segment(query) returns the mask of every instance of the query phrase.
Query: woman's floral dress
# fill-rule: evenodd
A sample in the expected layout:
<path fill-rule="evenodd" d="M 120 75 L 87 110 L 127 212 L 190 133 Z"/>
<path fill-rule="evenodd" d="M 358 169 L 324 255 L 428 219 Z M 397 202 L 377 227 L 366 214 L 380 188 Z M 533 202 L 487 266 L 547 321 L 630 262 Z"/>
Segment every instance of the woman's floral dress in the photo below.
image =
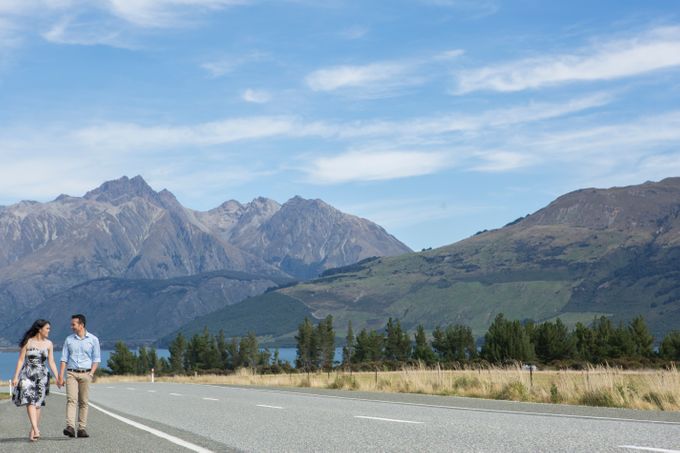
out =
<path fill-rule="evenodd" d="M 50 376 L 45 363 L 48 357 L 48 349 L 31 347 L 27 351 L 24 365 L 20 371 L 18 383 L 13 392 L 12 399 L 16 406 L 21 406 L 29 404 L 40 407 L 45 406 L 45 401 L 46 397 L 49 393 L 49 384 Z"/>

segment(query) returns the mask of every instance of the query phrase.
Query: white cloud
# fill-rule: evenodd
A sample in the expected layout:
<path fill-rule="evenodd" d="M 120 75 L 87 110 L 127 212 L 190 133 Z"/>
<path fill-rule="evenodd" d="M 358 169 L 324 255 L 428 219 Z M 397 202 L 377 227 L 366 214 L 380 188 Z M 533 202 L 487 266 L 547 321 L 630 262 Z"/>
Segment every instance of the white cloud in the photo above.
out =
<path fill-rule="evenodd" d="M 478 153 L 477 157 L 483 161 L 478 164 L 473 165 L 470 169 L 474 171 L 483 172 L 505 172 L 528 166 L 534 163 L 532 157 L 525 153 L 501 151 L 487 151 Z"/>
<path fill-rule="evenodd" d="M 450 154 L 443 152 L 400 151 L 350 151 L 336 156 L 317 158 L 306 171 L 311 181 L 323 184 L 333 184 L 357 181 L 372 181 L 393 179 L 431 174 L 453 165 L 453 160 Z"/>
<path fill-rule="evenodd" d="M 608 80 L 638 75 L 661 69 L 680 66 L 680 27 L 656 28 L 645 34 L 626 40 L 617 40 L 592 46 L 577 53 L 527 59 L 460 72 L 457 77 L 457 95 L 480 90 L 490 90 L 504 92 L 518 91 L 578 81 Z"/>
<path fill-rule="evenodd" d="M 78 22 L 69 17 L 65 17 L 56 23 L 46 32 L 42 34 L 43 39 L 55 44 L 82 45 L 103 45 L 122 48 L 133 49 L 136 47 L 122 39 L 121 32 L 114 27 L 100 23 L 82 22 Z"/>
<path fill-rule="evenodd" d="M 269 56 L 265 53 L 256 51 L 235 57 L 226 57 L 203 63 L 200 66 L 209 73 L 211 77 L 215 78 L 223 76 L 234 71 L 244 65 L 264 60 Z"/>
<path fill-rule="evenodd" d="M 242 99 L 247 102 L 254 103 L 258 103 L 260 104 L 269 102 L 272 96 L 267 92 L 263 90 L 246 89 L 242 95 Z"/>
<path fill-rule="evenodd" d="M 344 30 L 339 34 L 342 38 L 350 40 L 354 40 L 362 38 L 369 32 L 368 28 L 361 26 L 354 26 Z"/>
<path fill-rule="evenodd" d="M 141 27 L 172 27 L 186 23 L 187 16 L 202 12 L 222 9 L 232 6 L 249 4 L 250 0 L 107 0 L 105 4 L 110 13 L 128 22 Z"/>
<path fill-rule="evenodd" d="M 79 129 L 72 133 L 72 139 L 84 146 L 112 149 L 135 151 L 142 149 L 164 149 L 182 146 L 216 145 L 249 139 L 256 139 L 294 133 L 294 121 L 286 117 L 253 117 L 251 118 L 235 118 L 189 126 L 142 126 L 131 123 L 108 123 Z"/>
<path fill-rule="evenodd" d="M 500 9 L 497 0 L 418 0 L 422 3 L 434 6 L 449 8 L 457 10 L 467 14 L 474 18 L 478 18 L 483 17 L 497 13 Z"/>
<path fill-rule="evenodd" d="M 414 118 L 401 122 L 378 121 L 346 124 L 337 132 L 342 137 L 389 136 L 405 136 L 420 137 L 509 126 L 551 119 L 603 106 L 611 102 L 614 97 L 607 93 L 597 93 L 592 95 L 554 103 L 542 102 L 533 102 L 522 106 L 491 110 L 474 115 L 448 114 L 436 117 Z"/>
<path fill-rule="evenodd" d="M 362 66 L 338 66 L 317 70 L 308 75 L 305 80 L 308 86 L 315 91 L 333 91 L 344 88 L 354 88 L 369 87 L 389 81 L 393 80 L 398 77 L 403 77 L 408 73 L 409 69 L 408 65 L 397 63 L 374 63 Z"/>

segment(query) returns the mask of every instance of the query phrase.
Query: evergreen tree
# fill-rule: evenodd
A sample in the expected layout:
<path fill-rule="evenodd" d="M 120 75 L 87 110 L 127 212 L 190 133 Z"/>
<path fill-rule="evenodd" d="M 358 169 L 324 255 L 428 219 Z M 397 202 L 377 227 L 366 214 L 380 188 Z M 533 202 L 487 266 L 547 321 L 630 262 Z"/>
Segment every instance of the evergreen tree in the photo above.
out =
<path fill-rule="evenodd" d="M 127 348 L 124 342 L 119 341 L 114 345 L 114 350 L 111 354 L 107 362 L 107 366 L 111 370 L 113 374 L 134 374 L 137 369 L 137 356 Z"/>
<path fill-rule="evenodd" d="M 354 344 L 355 340 L 351 320 L 349 320 L 347 329 L 346 342 L 343 348 L 343 354 L 342 361 L 344 367 L 352 362 L 352 358 L 354 353 Z"/>
<path fill-rule="evenodd" d="M 510 321 L 505 319 L 503 314 L 499 314 L 489 328 L 485 336 L 485 341 L 482 351 L 482 355 L 486 360 L 496 363 L 501 363 L 507 360 L 530 361 L 534 359 L 534 352 L 533 345 L 525 330 L 518 320 Z"/>
<path fill-rule="evenodd" d="M 580 322 L 578 322 L 575 327 L 574 336 L 575 342 L 576 356 L 580 359 L 592 363 L 595 351 L 595 336 L 593 330 L 586 326 Z"/>
<path fill-rule="evenodd" d="M 148 367 L 149 371 L 154 368 L 155 373 L 161 372 L 162 366 L 155 347 L 149 347 L 148 350 Z"/>
<path fill-rule="evenodd" d="M 654 340 L 642 316 L 638 316 L 630 322 L 629 328 L 630 336 L 631 336 L 634 348 L 634 354 L 639 357 L 650 357 L 654 354 L 652 348 Z"/>
<path fill-rule="evenodd" d="M 545 322 L 533 327 L 533 334 L 531 337 L 533 341 L 537 358 L 542 362 L 547 363 L 556 360 L 563 360 L 573 358 L 576 351 L 576 340 L 559 318 L 554 322 Z"/>
<path fill-rule="evenodd" d="M 609 357 L 614 358 L 629 358 L 635 356 L 635 344 L 630 330 L 620 322 L 617 328 L 614 329 L 610 337 L 609 348 Z"/>
<path fill-rule="evenodd" d="M 592 328 L 593 334 L 593 341 L 592 360 L 595 362 L 602 362 L 612 357 L 611 350 L 612 338 L 614 335 L 614 328 L 610 320 L 606 316 L 602 316 L 594 320 Z"/>
<path fill-rule="evenodd" d="M 319 346 L 319 356 L 318 361 L 315 365 L 327 370 L 332 369 L 335 355 L 335 333 L 333 327 L 333 319 L 331 315 L 329 315 L 317 325 L 316 335 L 316 339 L 315 343 Z"/>
<path fill-rule="evenodd" d="M 149 359 L 146 347 L 140 346 L 138 352 L 136 363 L 136 374 L 141 375 L 145 374 L 149 372 Z"/>
<path fill-rule="evenodd" d="M 224 370 L 229 368 L 229 354 L 228 347 L 223 329 L 220 330 L 216 338 L 216 345 L 217 351 L 219 355 L 219 365 L 220 366 L 216 367 Z"/>
<path fill-rule="evenodd" d="M 185 371 L 184 363 L 185 359 L 186 349 L 186 341 L 182 333 L 178 333 L 178 334 L 169 347 L 170 356 L 169 365 L 170 371 L 174 373 L 181 373 Z"/>
<path fill-rule="evenodd" d="M 676 361 L 680 362 L 680 331 L 672 331 L 667 334 L 662 341 L 660 346 L 659 353 L 661 357 L 667 360 Z"/>
<path fill-rule="evenodd" d="M 312 323 L 306 316 L 304 320 L 298 327 L 298 333 L 295 337 L 297 344 L 296 367 L 308 371 L 314 368 L 318 360 L 318 347 L 316 341 L 316 337 Z"/>
<path fill-rule="evenodd" d="M 226 348 L 227 354 L 226 369 L 234 370 L 238 368 L 242 365 L 240 361 L 239 350 L 239 342 L 236 337 L 232 337 L 231 341 L 227 344 Z"/>
<path fill-rule="evenodd" d="M 356 338 L 356 341 L 354 357 L 355 363 L 372 362 L 381 362 L 384 358 L 384 335 L 373 330 L 369 332 L 364 328 Z"/>
<path fill-rule="evenodd" d="M 415 336 L 415 345 L 412 356 L 414 360 L 423 361 L 426 365 L 430 365 L 434 363 L 436 359 L 435 353 L 434 352 L 428 343 L 426 333 L 423 325 L 419 324 L 416 331 Z"/>
<path fill-rule="evenodd" d="M 385 332 L 385 359 L 392 361 L 405 361 L 411 356 L 411 343 L 407 332 L 404 332 L 401 327 L 399 320 L 394 321 L 389 317 Z"/>
<path fill-rule="evenodd" d="M 239 357 L 241 365 L 245 367 L 249 367 L 253 368 L 256 367 L 259 361 L 259 351 L 257 338 L 254 332 L 250 331 L 246 337 L 241 338 L 239 346 Z"/>
<path fill-rule="evenodd" d="M 460 362 L 473 359 L 477 356 L 476 344 L 470 328 L 463 325 L 458 324 L 454 325 L 450 325 L 444 330 L 438 326 L 433 333 L 433 337 L 432 346 L 442 361 L 449 362 L 458 361 Z"/>

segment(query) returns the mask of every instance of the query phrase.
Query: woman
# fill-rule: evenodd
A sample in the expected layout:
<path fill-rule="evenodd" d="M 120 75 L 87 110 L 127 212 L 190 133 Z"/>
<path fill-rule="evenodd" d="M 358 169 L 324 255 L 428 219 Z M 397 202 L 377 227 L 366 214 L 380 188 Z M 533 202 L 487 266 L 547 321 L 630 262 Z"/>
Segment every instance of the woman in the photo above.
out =
<path fill-rule="evenodd" d="M 16 406 L 26 405 L 29 419 L 32 428 L 29 437 L 29 441 L 35 441 L 40 437 L 39 424 L 41 408 L 45 405 L 45 399 L 49 392 L 49 384 L 50 376 L 45 364 L 46 359 L 54 376 L 58 376 L 53 354 L 53 344 L 48 338 L 50 330 L 50 323 L 46 320 L 40 319 L 35 321 L 31 327 L 24 335 L 20 343 L 21 348 L 12 383 L 13 387 L 12 398 Z M 61 382 L 57 381 L 57 385 L 61 388 Z"/>

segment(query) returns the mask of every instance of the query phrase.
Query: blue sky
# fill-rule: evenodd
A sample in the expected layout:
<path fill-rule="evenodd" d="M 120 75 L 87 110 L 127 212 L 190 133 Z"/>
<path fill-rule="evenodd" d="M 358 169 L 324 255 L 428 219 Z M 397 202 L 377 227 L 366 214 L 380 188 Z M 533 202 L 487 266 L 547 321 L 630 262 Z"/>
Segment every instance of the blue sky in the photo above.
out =
<path fill-rule="evenodd" d="M 680 4 L 672 1 L 404 0 L 376 1 L 325 0 L 0 0 L 0 205 L 27 199 L 48 201 L 63 193 L 79 195 L 107 180 L 140 174 L 157 190 L 168 188 L 187 207 L 206 211 L 231 198 L 245 203 L 260 195 L 284 202 L 295 195 L 322 199 L 344 211 L 374 220 L 414 249 L 449 244 L 482 230 L 495 228 L 544 206 L 562 193 L 580 188 L 635 184 L 680 174 Z"/>

